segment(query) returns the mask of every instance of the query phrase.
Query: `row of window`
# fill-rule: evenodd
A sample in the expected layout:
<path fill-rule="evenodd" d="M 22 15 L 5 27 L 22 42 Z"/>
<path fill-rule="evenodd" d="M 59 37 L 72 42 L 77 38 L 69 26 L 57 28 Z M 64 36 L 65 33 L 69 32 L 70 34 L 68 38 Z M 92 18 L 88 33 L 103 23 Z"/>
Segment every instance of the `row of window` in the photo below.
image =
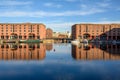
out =
<path fill-rule="evenodd" d="M 89 31 L 88 29 L 88 31 L 84 30 L 83 32 L 100 32 L 100 30 Z M 112 31 L 108 31 L 111 32 L 120 32 L 120 30 L 114 30 Z M 102 30 L 101 30 L 101 32 L 106 32 Z M 81 32 L 81 30 L 78 31 Z"/>
<path fill-rule="evenodd" d="M 113 35 L 111 34 L 116 35 L 120 35 L 119 31 L 118 33 L 111 33 L 113 34 L 109 33 L 107 34 L 111 35 Z M 99 33 L 91 33 L 94 34 L 101 34 Z M 83 33 L 78 33 L 81 34 Z"/>
<path fill-rule="evenodd" d="M 9 27 L 11 29 L 23 29 L 23 28 L 23 27 Z M 27 27 L 29 28 L 25 27 L 24 26 L 24 29 L 28 28 L 26 29 L 35 29 L 37 28 L 35 27 Z M 8 27 L 2 27 L 0 28 L 3 29 L 8 29 Z M 37 27 L 38 30 L 40 28 L 38 27 Z"/>
<path fill-rule="evenodd" d="M 20 36 L 16 37 L 18 36 L 14 37 L 6 36 L 1 36 L 1 39 L 9 39 L 9 38 L 14 39 L 18 39 L 18 38 L 20 39 L 25 38 L 23 39 L 27 39 L 27 36 Z M 28 36 L 28 40 L 29 39 L 35 38 L 35 36 Z M 40 36 L 36 36 L 38 40 L 39 38 L 40 40 Z"/>
<path fill-rule="evenodd" d="M 34 32 L 36 30 L 28 30 L 28 32 Z M 17 30 L 9 30 L 12 32 L 17 32 Z M 4 32 L 6 30 L 1 30 L 1 32 Z M 18 32 L 22 32 L 23 31 L 22 30 L 18 30 L 20 31 Z M 24 32 L 26 32 L 26 30 L 23 30 Z M 39 32 L 39 30 L 36 31 Z M 6 32 L 8 31 L 7 29 Z"/>
<path fill-rule="evenodd" d="M 23 29 L 22 27 L 9 27 L 11 28 L 5 27 L 7 28 L 3 27 L 5 28 L 2 27 L 1 29 Z M 26 29 L 35 29 L 36 29 L 35 27 L 29 27 L 29 28 Z M 24 28 L 25 30 L 26 28 L 25 26 Z M 39 29 L 38 27 L 37 30 L 38 29 Z"/>

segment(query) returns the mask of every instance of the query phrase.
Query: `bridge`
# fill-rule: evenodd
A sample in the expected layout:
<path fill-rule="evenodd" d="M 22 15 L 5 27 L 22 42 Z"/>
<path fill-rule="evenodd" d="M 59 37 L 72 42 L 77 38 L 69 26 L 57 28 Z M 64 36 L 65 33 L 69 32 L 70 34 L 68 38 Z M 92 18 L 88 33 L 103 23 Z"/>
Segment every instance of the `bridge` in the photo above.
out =
<path fill-rule="evenodd" d="M 72 39 L 70 38 L 51 38 L 55 41 L 53 42 L 59 42 L 66 43 L 70 43 Z"/>

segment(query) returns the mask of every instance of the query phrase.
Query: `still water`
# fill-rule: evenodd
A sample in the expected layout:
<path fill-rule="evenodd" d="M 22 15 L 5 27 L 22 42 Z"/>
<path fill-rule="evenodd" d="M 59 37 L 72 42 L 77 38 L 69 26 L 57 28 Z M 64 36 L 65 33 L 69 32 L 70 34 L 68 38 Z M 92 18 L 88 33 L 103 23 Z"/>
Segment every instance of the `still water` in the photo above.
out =
<path fill-rule="evenodd" d="M 120 45 L 97 45 L 97 46 L 94 44 L 87 45 L 81 44 L 77 46 L 69 44 L 18 44 L 20 45 L 12 44 L 3 44 L 1 45 L 0 46 L 0 80 L 120 80 Z"/>

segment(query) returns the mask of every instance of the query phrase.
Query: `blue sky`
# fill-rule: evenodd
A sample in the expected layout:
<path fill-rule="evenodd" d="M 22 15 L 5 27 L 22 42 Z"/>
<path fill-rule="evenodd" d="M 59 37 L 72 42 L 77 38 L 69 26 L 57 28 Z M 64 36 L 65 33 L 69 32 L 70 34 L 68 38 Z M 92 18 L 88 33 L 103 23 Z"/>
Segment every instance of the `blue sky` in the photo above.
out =
<path fill-rule="evenodd" d="M 46 27 L 52 28 L 55 31 L 63 32 L 65 31 L 69 31 L 71 30 L 71 26 L 76 23 L 120 23 L 120 0 L 0 0 L 0 23 L 22 23 L 26 22 L 37 23 L 42 23 L 46 25 Z"/>

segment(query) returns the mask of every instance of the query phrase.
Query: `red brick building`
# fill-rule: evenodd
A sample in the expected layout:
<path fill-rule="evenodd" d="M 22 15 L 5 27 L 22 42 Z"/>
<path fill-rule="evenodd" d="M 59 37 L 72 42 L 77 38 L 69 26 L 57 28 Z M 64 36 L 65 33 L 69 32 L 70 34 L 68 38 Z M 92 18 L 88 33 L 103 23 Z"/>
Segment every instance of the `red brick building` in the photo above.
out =
<path fill-rule="evenodd" d="M 107 40 L 120 40 L 120 24 L 76 24 L 72 26 L 72 39 L 87 39 L 92 40 L 92 39 Z"/>
<path fill-rule="evenodd" d="M 44 24 L 34 23 L 35 24 L 31 23 L 13 23 L 15 24 L 9 23 L 0 23 L 0 39 L 45 39 L 46 37 L 46 28 Z"/>
<path fill-rule="evenodd" d="M 47 28 L 46 31 L 46 38 L 49 39 L 53 38 L 53 30 L 49 28 Z"/>

